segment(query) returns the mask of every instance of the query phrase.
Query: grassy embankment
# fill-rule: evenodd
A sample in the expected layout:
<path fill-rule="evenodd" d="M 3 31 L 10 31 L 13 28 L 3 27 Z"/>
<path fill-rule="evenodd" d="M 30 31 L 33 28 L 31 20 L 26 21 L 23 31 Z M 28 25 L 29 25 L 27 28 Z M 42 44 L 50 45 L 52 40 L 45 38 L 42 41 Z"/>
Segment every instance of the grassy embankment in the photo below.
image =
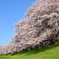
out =
<path fill-rule="evenodd" d="M 0 59 L 59 59 L 59 45 L 53 45 L 43 48 L 32 50 L 33 51 L 22 52 L 15 55 L 10 54 L 8 55 L 0 55 Z"/>

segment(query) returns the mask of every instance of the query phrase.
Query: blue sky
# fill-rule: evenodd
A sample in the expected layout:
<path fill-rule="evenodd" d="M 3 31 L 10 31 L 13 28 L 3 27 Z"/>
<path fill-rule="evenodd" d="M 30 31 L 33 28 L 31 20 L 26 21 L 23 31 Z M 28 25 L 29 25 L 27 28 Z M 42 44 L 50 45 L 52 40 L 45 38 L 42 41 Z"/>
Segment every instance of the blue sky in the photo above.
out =
<path fill-rule="evenodd" d="M 30 6 L 31 6 L 31 4 L 35 1 L 37 0 L 0 0 L 0 46 L 2 46 L 9 43 L 11 40 L 15 32 L 13 29 L 15 28 L 13 25 L 18 22 L 18 21 L 24 17 L 24 13 L 25 13 L 27 8 Z"/>

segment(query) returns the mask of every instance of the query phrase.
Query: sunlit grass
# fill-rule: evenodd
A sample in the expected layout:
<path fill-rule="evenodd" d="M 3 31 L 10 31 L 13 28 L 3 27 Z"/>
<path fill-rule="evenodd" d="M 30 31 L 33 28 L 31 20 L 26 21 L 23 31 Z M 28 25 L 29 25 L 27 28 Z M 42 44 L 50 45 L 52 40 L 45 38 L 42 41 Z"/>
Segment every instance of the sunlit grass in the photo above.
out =
<path fill-rule="evenodd" d="M 0 55 L 0 59 L 14 59 L 12 58 L 17 59 L 59 59 L 59 45 L 53 45 L 46 47 L 42 48 L 29 51 L 26 51 L 25 53 L 25 51 L 17 54 L 15 55 L 11 54 L 7 55 Z"/>

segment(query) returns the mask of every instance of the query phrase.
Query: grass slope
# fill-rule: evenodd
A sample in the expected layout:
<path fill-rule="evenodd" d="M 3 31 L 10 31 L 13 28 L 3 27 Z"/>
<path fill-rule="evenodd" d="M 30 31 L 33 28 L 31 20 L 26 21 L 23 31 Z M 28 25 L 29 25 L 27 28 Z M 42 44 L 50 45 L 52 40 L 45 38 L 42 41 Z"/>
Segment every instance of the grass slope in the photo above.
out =
<path fill-rule="evenodd" d="M 59 45 L 51 45 L 53 46 L 49 46 L 44 48 L 37 49 L 30 51 L 24 52 L 14 55 L 11 54 L 7 55 L 0 55 L 0 59 L 59 59 Z"/>

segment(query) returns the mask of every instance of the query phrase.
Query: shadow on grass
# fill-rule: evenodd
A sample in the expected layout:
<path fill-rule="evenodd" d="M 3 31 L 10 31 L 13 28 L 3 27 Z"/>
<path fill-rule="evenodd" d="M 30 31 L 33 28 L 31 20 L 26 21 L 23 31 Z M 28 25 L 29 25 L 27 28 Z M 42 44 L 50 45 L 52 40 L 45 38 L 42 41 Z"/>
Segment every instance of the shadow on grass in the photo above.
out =
<path fill-rule="evenodd" d="M 14 55 L 13 54 L 1 55 L 0 54 L 0 59 L 6 59 L 6 56 L 11 56 L 20 55 L 29 55 L 34 54 L 41 53 L 48 50 L 53 49 L 59 46 L 59 45 L 50 45 L 52 46 L 43 47 L 45 48 L 40 48 L 29 51 L 24 51 Z M 7 58 L 8 58 L 9 57 L 7 57 Z"/>
<path fill-rule="evenodd" d="M 45 48 L 40 48 L 29 51 L 25 51 L 18 54 L 19 55 L 25 54 L 26 55 L 39 53 L 52 49 L 58 47 L 59 45 L 50 45 L 52 46 L 43 47 Z"/>

